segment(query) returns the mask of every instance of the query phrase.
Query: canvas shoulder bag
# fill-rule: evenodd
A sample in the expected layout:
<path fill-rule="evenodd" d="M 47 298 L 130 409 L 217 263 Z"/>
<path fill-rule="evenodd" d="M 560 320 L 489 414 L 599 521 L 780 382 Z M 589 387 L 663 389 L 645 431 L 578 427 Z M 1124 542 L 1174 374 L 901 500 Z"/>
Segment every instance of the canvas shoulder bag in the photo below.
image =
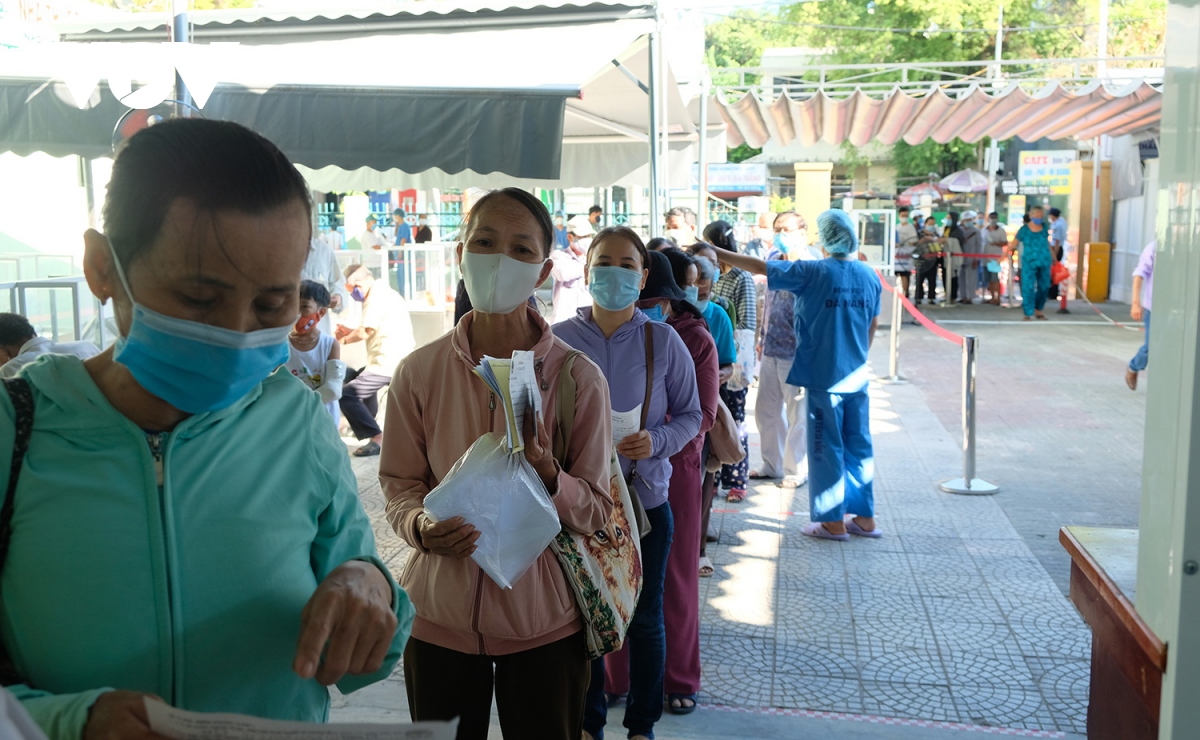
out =
<path fill-rule="evenodd" d="M 641 591 L 642 571 L 640 536 L 634 512 L 636 497 L 631 495 L 615 452 L 610 456 L 609 489 L 614 508 L 605 527 L 590 534 L 581 534 L 564 526 L 551 544 L 585 621 L 586 651 L 590 660 L 621 649 Z M 576 351 L 569 354 L 561 371 L 556 396 L 556 428 L 554 436 L 554 455 L 561 465 L 565 464 L 574 422 L 576 385 L 571 372 L 580 352 Z"/>

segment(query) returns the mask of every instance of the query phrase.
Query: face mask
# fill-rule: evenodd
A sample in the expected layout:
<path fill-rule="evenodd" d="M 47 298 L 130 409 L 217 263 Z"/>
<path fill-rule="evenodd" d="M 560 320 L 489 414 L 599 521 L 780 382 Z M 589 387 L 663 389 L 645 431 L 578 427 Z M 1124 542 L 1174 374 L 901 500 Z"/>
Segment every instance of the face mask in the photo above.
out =
<path fill-rule="evenodd" d="M 464 249 L 461 267 L 465 287 L 473 308 L 481 313 L 498 314 L 507 314 L 526 303 L 537 286 L 544 263 L 526 263 L 501 254 L 487 254 L 473 253 Z"/>
<path fill-rule="evenodd" d="M 1044 219 L 1040 218 L 1031 218 L 1031 223 L 1035 225 L 1042 225 Z"/>
<path fill-rule="evenodd" d="M 686 300 L 693 305 L 698 305 L 698 298 L 699 290 L 695 285 L 686 287 L 683 289 L 687 297 Z"/>
<path fill-rule="evenodd" d="M 962 227 L 974 227 L 975 223 L 973 219 L 969 219 L 961 222 Z"/>
<path fill-rule="evenodd" d="M 681 249 L 694 244 L 696 240 L 693 232 L 689 229 L 667 229 L 664 235 L 668 238 L 672 239 Z"/>
<path fill-rule="evenodd" d="M 637 301 L 640 294 L 641 272 L 614 266 L 603 266 L 590 269 L 588 288 L 596 304 L 607 311 L 623 311 Z"/>
<path fill-rule="evenodd" d="M 134 378 L 145 390 L 183 412 L 196 414 L 226 409 L 245 396 L 288 359 L 291 325 L 248 332 L 240 332 L 160 314 L 136 303 L 119 261 L 113 251 L 114 264 L 123 287 L 133 306 L 133 315 L 128 335 L 120 337 L 115 344 L 114 359 L 128 368 Z"/>
<path fill-rule="evenodd" d="M 993 227 L 993 228 L 998 226 L 998 221 L 994 219 L 990 220 L 989 221 L 989 227 Z"/>
<path fill-rule="evenodd" d="M 418 223 L 419 226 L 423 226 L 427 225 L 427 220 L 425 219 L 420 219 L 419 218 Z"/>
<path fill-rule="evenodd" d="M 555 223 L 556 228 L 560 228 L 559 229 L 563 228 L 564 221 L 560 220 L 556 220 Z"/>
<path fill-rule="evenodd" d="M 910 220 L 908 216 L 900 216 L 898 221 L 902 224 L 908 224 Z"/>
<path fill-rule="evenodd" d="M 661 322 L 665 321 L 665 317 L 661 305 L 656 305 L 652 307 L 641 310 L 651 320 Z"/>
<path fill-rule="evenodd" d="M 302 335 L 309 333 L 314 326 L 320 321 L 321 317 L 320 312 L 305 316 L 301 316 L 295 325 L 295 332 Z"/>
<path fill-rule="evenodd" d="M 579 253 L 584 254 L 589 250 L 594 237 L 581 237 L 576 240 L 576 249 Z"/>
<path fill-rule="evenodd" d="M 360 302 L 365 301 L 365 295 L 362 290 L 360 286 L 354 286 L 350 294 L 353 300 Z"/>
<path fill-rule="evenodd" d="M 695 303 L 701 314 L 706 314 L 710 306 L 711 301 L 709 299 L 701 300 L 697 299 Z"/>

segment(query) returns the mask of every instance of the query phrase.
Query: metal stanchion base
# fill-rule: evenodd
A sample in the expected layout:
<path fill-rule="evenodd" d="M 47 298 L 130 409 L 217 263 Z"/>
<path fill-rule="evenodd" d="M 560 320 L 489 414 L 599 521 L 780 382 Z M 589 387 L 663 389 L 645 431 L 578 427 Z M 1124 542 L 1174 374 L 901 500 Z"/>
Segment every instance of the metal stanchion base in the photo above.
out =
<path fill-rule="evenodd" d="M 939 489 L 948 493 L 967 495 L 991 495 L 997 493 L 999 489 L 998 486 L 976 478 L 968 482 L 964 478 L 960 477 L 943 482 L 939 484 Z"/>
<path fill-rule="evenodd" d="M 897 385 L 903 385 L 909 382 L 907 379 L 901 376 L 887 376 L 878 378 L 877 381 L 882 384 Z"/>

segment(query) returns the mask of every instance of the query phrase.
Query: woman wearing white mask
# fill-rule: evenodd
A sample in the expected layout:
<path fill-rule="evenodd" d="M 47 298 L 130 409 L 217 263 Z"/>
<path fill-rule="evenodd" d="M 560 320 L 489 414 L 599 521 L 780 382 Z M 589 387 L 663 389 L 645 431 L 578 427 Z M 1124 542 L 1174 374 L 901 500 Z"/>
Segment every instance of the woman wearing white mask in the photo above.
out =
<path fill-rule="evenodd" d="M 460 719 L 458 740 L 487 738 L 494 692 L 504 737 L 579 740 L 590 670 L 586 657 L 581 614 L 559 563 L 549 547 L 511 590 L 501 589 L 470 559 L 478 533 L 459 518 L 436 523 L 423 513 L 423 500 L 480 435 L 505 431 L 504 414 L 496 412 L 497 400 L 472 370 L 486 356 L 508 358 L 516 351 L 533 351 L 543 406 L 543 420 L 526 419 L 526 457 L 542 479 L 565 526 L 588 534 L 603 527 L 612 512 L 609 463 L 612 446 L 608 386 L 596 365 L 581 356 L 570 370 L 576 386 L 574 423 L 565 460 L 560 463 L 551 456 L 558 381 L 570 351 L 527 300 L 552 270 L 553 226 L 545 206 L 526 191 L 512 188 L 483 195 L 472 210 L 457 249 L 465 286 L 473 307 L 450 334 L 408 355 L 397 368 L 389 395 L 380 471 L 388 518 L 396 532 L 415 550 L 401 576 L 418 610 L 404 664 L 410 710 L 415 721 Z"/>
<path fill-rule="evenodd" d="M 689 351 L 673 327 L 651 320 L 635 306 L 648 277 L 648 252 L 638 234 L 627 227 L 609 227 L 595 236 L 589 251 L 587 281 L 595 306 L 581 309 L 576 317 L 555 327 L 555 332 L 569 345 L 583 352 L 600 366 L 612 387 L 612 416 L 640 421 L 639 430 L 624 437 L 616 446 L 624 475 L 633 478 L 629 489 L 639 497 L 652 528 L 641 540 L 643 573 L 642 590 L 627 636 L 630 670 L 630 692 L 624 720 L 630 738 L 652 738 L 654 725 L 662 716 L 666 642 L 663 608 L 664 583 L 674 521 L 667 498 L 672 470 L 670 459 L 698 435 L 702 420 L 695 366 Z M 603 659 L 594 662 L 583 729 L 592 737 L 601 740 L 607 718 Z"/>
<path fill-rule="evenodd" d="M 309 192 L 303 178 L 272 143 L 236 123 L 183 118 L 158 124 L 132 136 L 115 159 L 104 208 L 105 233 L 85 233 L 84 275 L 96 299 L 111 304 L 121 335 L 114 346 L 85 362 L 66 356 L 43 357 L 0 390 L 0 449 L 10 450 L 17 465 L 0 467 L 0 488 L 9 503 L 0 510 L 0 561 L 4 583 L 0 677 L 51 738 L 152 738 L 144 702 L 161 700 L 190 711 L 239 713 L 307 722 L 325 721 L 332 682 L 348 692 L 389 675 L 402 650 L 413 609 L 379 560 L 348 457 L 316 394 L 285 370 L 289 335 L 299 314 L 299 279 L 311 239 Z"/>

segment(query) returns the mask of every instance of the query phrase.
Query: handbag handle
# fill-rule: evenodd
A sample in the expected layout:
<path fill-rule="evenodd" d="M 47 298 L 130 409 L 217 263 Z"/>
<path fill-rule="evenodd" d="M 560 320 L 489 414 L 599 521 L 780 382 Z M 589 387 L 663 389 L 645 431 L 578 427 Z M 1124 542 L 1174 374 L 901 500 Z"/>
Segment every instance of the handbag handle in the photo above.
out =
<path fill-rule="evenodd" d="M 645 327 L 644 333 L 645 339 L 646 373 L 646 384 L 645 395 L 641 413 L 640 430 L 645 430 L 648 418 L 649 407 L 652 396 L 654 377 L 654 354 L 653 335 L 648 321 Z"/>

